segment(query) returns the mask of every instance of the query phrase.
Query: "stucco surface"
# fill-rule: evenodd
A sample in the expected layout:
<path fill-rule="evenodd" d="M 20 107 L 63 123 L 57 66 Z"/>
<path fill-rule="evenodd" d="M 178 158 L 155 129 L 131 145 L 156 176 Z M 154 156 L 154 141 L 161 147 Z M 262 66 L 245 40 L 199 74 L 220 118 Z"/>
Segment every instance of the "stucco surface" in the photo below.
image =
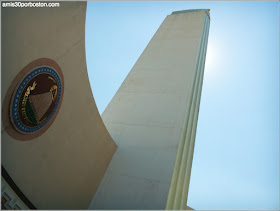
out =
<path fill-rule="evenodd" d="M 2 106 L 6 94 L 12 81 L 25 65 L 39 58 L 49 58 L 57 62 L 63 72 L 64 80 L 64 94 L 59 112 L 55 120 L 48 130 L 40 136 L 34 139 L 26 141 L 16 140 L 7 134 L 5 126 L 1 125 L 1 145 L 2 164 L 10 176 L 27 198 L 39 209 L 86 209 L 98 186 L 117 147 L 105 127 L 94 102 L 88 79 L 85 56 L 85 24 L 86 2 L 60 2 L 60 7 L 56 8 L 2 8 L 2 68 L 1 94 Z"/>

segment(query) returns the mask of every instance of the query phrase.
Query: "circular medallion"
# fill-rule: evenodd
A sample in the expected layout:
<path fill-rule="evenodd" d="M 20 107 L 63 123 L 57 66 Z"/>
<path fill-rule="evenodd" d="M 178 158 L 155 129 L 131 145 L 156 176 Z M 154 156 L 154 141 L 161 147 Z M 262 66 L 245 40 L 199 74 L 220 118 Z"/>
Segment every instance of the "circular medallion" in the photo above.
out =
<path fill-rule="evenodd" d="M 37 131 L 44 127 L 52 117 L 56 110 L 58 106 L 60 100 L 61 94 L 61 82 L 60 78 L 58 74 L 53 68 L 45 66 L 37 68 L 24 77 L 20 83 L 15 91 L 11 101 L 10 115 L 11 119 L 13 125 L 16 130 L 22 133 L 32 133 Z"/>
<path fill-rule="evenodd" d="M 16 139 L 23 140 L 29 140 L 38 137 L 48 129 L 53 122 L 61 105 L 63 94 L 63 77 L 62 72 L 58 64 L 53 60 L 46 58 L 42 58 L 34 61 L 25 66 L 17 75 L 10 86 L 5 97 L 2 109 L 2 115 L 4 126 L 8 133 L 10 135 Z"/>

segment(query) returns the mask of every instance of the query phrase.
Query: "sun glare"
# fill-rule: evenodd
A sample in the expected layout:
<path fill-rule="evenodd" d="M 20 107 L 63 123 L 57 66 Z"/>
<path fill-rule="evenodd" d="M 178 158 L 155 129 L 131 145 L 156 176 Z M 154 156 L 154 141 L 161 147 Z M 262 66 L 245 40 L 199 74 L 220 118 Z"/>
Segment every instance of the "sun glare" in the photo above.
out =
<path fill-rule="evenodd" d="M 209 42 L 209 44 L 207 48 L 206 60 L 205 65 L 207 68 L 208 69 L 210 68 L 211 70 L 214 65 L 215 67 L 216 59 L 216 54 L 215 50 Z"/>
<path fill-rule="evenodd" d="M 219 62 L 223 61 L 222 57 L 224 56 L 220 54 L 221 50 L 217 44 L 212 42 L 213 43 L 209 42 L 207 49 L 205 65 L 205 74 L 207 74 L 209 76 L 214 77 L 214 74 L 216 78 L 218 73 L 219 72 L 221 63 Z"/>

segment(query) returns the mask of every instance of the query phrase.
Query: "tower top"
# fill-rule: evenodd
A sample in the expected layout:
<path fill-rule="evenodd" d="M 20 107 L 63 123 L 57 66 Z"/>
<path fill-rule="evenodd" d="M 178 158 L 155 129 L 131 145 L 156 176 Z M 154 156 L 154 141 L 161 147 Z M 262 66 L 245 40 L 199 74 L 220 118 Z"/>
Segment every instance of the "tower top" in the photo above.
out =
<path fill-rule="evenodd" d="M 188 10 L 185 10 L 175 11 L 171 13 L 171 15 L 176 14 L 186 13 L 190 12 L 205 11 L 209 18 L 210 18 L 210 14 L 209 13 L 210 9 L 192 9 Z"/>

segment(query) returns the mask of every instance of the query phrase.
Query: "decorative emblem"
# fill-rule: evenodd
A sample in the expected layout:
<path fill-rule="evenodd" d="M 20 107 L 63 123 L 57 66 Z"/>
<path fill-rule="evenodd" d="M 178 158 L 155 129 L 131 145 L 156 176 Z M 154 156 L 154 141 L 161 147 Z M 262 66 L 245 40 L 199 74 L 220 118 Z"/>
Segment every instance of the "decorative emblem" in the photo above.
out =
<path fill-rule="evenodd" d="M 45 126 L 50 120 L 58 107 L 59 103 L 61 99 L 62 87 L 61 80 L 59 75 L 52 67 L 46 66 L 42 66 L 36 68 L 27 74 L 19 83 L 14 92 L 11 100 L 10 109 L 10 116 L 11 122 L 14 128 L 19 132 L 24 134 L 28 134 L 33 133 L 39 130 Z"/>

